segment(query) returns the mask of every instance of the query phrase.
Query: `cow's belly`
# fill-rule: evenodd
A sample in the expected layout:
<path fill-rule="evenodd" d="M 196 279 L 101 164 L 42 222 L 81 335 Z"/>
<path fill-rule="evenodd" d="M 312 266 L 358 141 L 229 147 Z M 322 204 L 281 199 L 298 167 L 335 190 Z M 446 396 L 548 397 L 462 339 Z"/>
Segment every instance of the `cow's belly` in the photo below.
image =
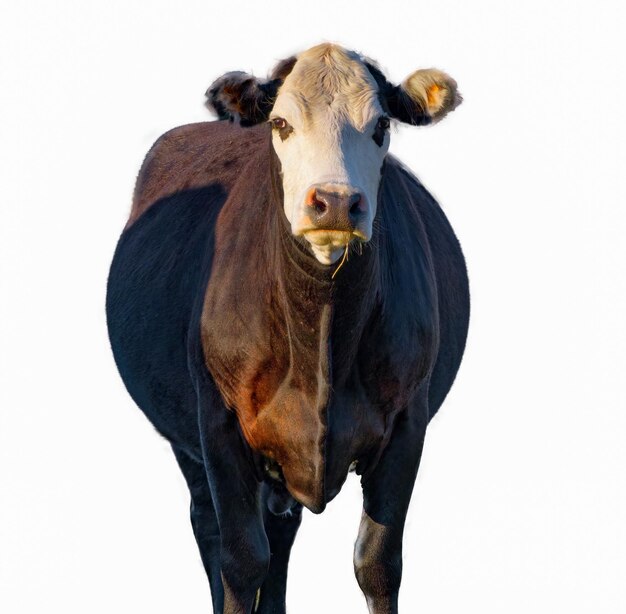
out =
<path fill-rule="evenodd" d="M 121 235 L 110 270 L 107 292 L 107 322 L 112 349 L 121 376 L 130 394 L 158 431 L 170 441 L 196 456 L 201 452 L 197 424 L 197 397 L 188 369 L 187 339 L 193 324 L 194 302 L 202 298 L 210 264 L 207 260 L 207 242 L 212 227 L 210 203 L 220 196 L 214 189 L 209 188 L 200 191 L 182 192 L 154 205 Z"/>

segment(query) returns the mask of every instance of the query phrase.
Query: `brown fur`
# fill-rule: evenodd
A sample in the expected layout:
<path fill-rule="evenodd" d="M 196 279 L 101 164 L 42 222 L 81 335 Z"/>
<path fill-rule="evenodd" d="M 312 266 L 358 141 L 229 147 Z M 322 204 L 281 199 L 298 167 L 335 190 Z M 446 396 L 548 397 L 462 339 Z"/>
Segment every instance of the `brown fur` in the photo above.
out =
<path fill-rule="evenodd" d="M 210 123 L 204 122 L 174 128 L 160 137 L 147 154 L 137 180 L 130 214 L 127 224 L 127 228 L 153 204 L 164 197 L 185 190 L 207 186 L 217 175 L 220 181 L 227 189 L 234 184 L 245 161 L 245 152 L 234 146 L 233 135 L 240 131 L 249 138 L 249 147 L 254 148 L 263 140 L 262 135 L 223 123 Z"/>

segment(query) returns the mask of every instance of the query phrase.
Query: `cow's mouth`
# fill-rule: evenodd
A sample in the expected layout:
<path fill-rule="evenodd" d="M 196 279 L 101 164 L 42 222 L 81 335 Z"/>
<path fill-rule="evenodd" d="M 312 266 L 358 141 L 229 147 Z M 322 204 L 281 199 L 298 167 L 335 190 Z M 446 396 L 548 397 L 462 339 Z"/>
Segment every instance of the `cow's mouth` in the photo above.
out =
<path fill-rule="evenodd" d="M 365 243 L 368 239 L 362 231 L 355 229 L 351 231 L 327 229 L 316 229 L 305 230 L 301 233 L 310 245 L 314 255 L 320 263 L 329 265 L 334 264 L 344 255 L 350 244 L 354 240 Z"/>
<path fill-rule="evenodd" d="M 357 239 L 361 241 L 367 241 L 367 238 L 361 230 L 355 229 L 351 231 L 330 229 L 311 229 L 303 231 L 303 233 L 309 241 L 320 244 L 325 244 L 336 241 L 340 242 L 344 245 L 353 239 Z"/>
<path fill-rule="evenodd" d="M 352 239 L 354 233 L 348 231 L 321 229 L 313 229 L 303 233 L 306 239 L 310 242 L 320 247 L 328 245 L 337 248 L 346 247 Z"/>

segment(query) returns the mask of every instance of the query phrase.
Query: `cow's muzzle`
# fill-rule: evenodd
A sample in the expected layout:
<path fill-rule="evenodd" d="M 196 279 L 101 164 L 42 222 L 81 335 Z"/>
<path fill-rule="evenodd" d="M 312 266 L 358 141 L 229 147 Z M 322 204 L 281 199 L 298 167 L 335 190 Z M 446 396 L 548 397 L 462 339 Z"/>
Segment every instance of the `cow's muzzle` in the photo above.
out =
<path fill-rule="evenodd" d="M 329 184 L 319 184 L 311 187 L 307 192 L 305 202 L 307 213 L 310 223 L 310 231 L 321 230 L 350 233 L 354 233 L 358 228 L 360 223 L 367 211 L 363 195 L 349 186 Z"/>

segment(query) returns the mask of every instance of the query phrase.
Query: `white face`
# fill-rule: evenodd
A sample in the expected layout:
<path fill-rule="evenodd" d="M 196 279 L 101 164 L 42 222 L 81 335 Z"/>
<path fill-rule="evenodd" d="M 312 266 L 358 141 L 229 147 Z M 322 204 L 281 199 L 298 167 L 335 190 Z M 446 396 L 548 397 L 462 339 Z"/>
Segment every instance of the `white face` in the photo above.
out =
<path fill-rule="evenodd" d="M 273 146 L 281 164 L 285 214 L 291 225 L 292 233 L 307 240 L 317 260 L 324 264 L 332 264 L 342 256 L 350 240 L 367 241 L 371 238 L 383 161 L 389 146 L 389 121 L 378 100 L 377 85 L 363 64 L 347 57 L 338 59 L 345 63 L 337 68 L 319 67 L 320 61 L 300 57 L 279 91 L 270 118 L 273 128 Z M 327 74 L 334 69 L 341 74 Z"/>

